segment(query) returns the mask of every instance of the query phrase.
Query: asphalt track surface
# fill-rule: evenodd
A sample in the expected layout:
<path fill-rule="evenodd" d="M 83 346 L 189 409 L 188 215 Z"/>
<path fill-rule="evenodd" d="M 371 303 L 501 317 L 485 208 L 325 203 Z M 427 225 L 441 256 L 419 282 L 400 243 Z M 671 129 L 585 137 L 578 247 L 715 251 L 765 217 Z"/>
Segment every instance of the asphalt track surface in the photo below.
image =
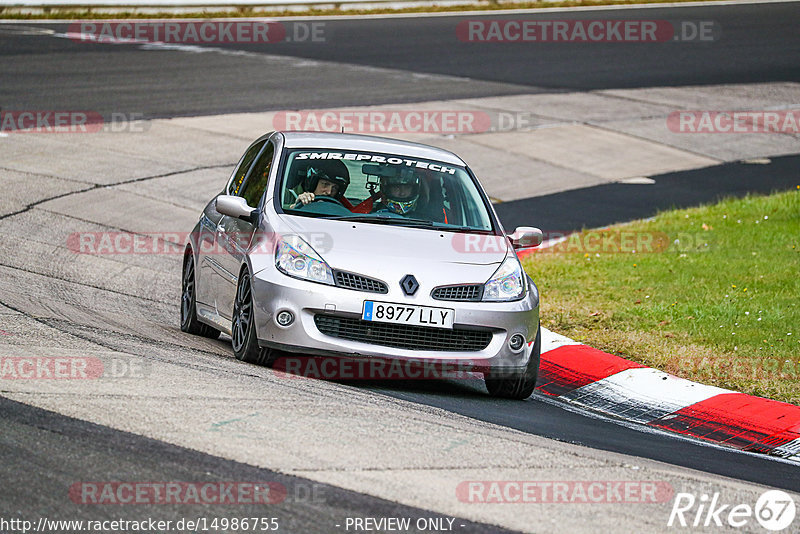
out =
<path fill-rule="evenodd" d="M 0 491 L 0 510 L 7 519 L 13 510 L 30 512 L 32 508 L 44 516 L 97 521 L 123 519 L 139 521 L 146 517 L 170 520 L 223 517 L 231 517 L 230 505 L 201 505 L 183 504 L 166 507 L 160 504 L 140 505 L 132 508 L 123 504 L 90 506 L 75 502 L 63 504 L 75 481 L 107 480 L 111 473 L 129 480 L 152 481 L 160 480 L 223 483 L 234 481 L 281 484 L 281 502 L 269 505 L 269 514 L 279 520 L 280 531 L 322 533 L 339 530 L 348 517 L 405 517 L 415 522 L 421 518 L 442 518 L 440 515 L 330 486 L 224 459 L 133 434 L 63 416 L 0 397 L 0 419 L 4 431 L 0 435 L 0 455 L 5 459 L 16 458 L 14 463 L 4 461 L 0 470 L 4 483 Z M 457 520 L 458 532 L 510 532 L 495 526 Z M 239 517 L 264 517 L 264 504 L 237 505 L 235 514 Z M 29 474 L 33 471 L 39 473 L 34 484 Z"/>
<path fill-rule="evenodd" d="M 3 65 L 0 106 L 5 109 L 53 109 L 54 102 L 65 109 L 144 114 L 147 118 L 287 109 L 355 106 L 510 94 L 628 88 L 800 80 L 800 11 L 797 3 L 668 8 L 450 17 L 418 17 L 357 20 L 325 20 L 324 41 L 212 45 L 228 54 L 191 52 L 164 48 L 143 51 L 139 46 L 78 42 L 67 39 L 44 39 L 26 32 L 25 28 L 49 28 L 65 33 L 68 25 L 33 22 L 0 26 L 0 61 Z M 714 24 L 716 41 L 634 43 L 472 43 L 459 41 L 456 31 L 459 21 L 476 20 L 536 19 L 557 20 L 606 19 L 663 20 L 673 23 L 706 21 Z M 298 67 L 291 57 L 327 62 Z M 293 22 L 283 21 L 291 35 Z"/>
<path fill-rule="evenodd" d="M 725 47 L 701 43 L 664 43 L 633 45 L 539 45 L 535 47 L 460 43 L 455 37 L 456 18 L 377 19 L 364 21 L 330 20 L 325 45 L 288 43 L 263 47 L 219 45 L 252 53 L 282 55 L 360 65 L 362 70 L 327 68 L 323 76 L 295 69 L 290 62 L 271 59 L 267 63 L 251 55 L 195 54 L 174 50 L 149 51 L 126 45 L 97 45 L 25 34 L 15 26 L 0 26 L 0 61 L 3 65 L 0 104 L 4 109 L 89 109 L 104 112 L 135 112 L 154 117 L 309 107 L 342 106 L 551 91 L 678 85 L 800 80 L 800 11 L 795 3 L 724 7 L 652 9 L 645 12 L 604 12 L 602 16 L 678 20 L 713 20 L 721 26 Z M 93 476 L 108 479 L 110 473 L 138 480 L 176 480 L 203 477 L 283 480 L 289 488 L 300 480 L 0 399 L 1 457 L 19 459 L 0 466 L 5 483 L 0 491 L 4 512 L 35 506 L 41 514 L 64 505 L 51 499 L 54 487 L 64 490 L 73 481 Z M 800 468 L 657 433 L 645 433 L 600 419 L 563 410 L 535 395 L 521 404 L 490 399 L 480 387 L 456 383 L 360 383 L 357 388 L 420 403 L 549 438 L 647 458 L 766 485 L 800 491 Z M 732 194 L 787 188 L 796 182 L 796 157 L 776 158 L 770 168 L 775 181 L 763 182 L 759 166 L 735 165 L 655 177 L 656 185 L 608 185 L 535 199 L 538 204 L 506 203 L 497 208 L 509 227 L 528 209 L 552 210 L 549 227 L 561 230 L 601 225 L 651 214 L 655 209 L 705 202 L 727 192 Z M 430 513 L 328 486 L 325 503 L 288 502 L 284 515 L 298 531 L 316 531 L 321 517 L 332 519 L 346 515 L 426 515 Z M 558 13 L 557 19 L 596 16 L 584 13 Z M 399 76 L 397 71 L 428 73 L 430 77 Z M 64 29 L 59 25 L 25 23 L 28 27 Z M 74 511 L 98 520 L 98 509 Z M 192 509 L 174 509 L 174 517 L 187 515 Z M 468 531 L 489 528 L 464 522 Z M 580 218 L 563 217 L 567 207 Z M 91 335 L 103 338 L 100 328 Z M 702 180 L 708 187 L 693 187 Z"/>
<path fill-rule="evenodd" d="M 741 197 L 750 193 L 763 194 L 794 189 L 800 182 L 796 171 L 800 162 L 800 156 L 785 156 L 771 159 L 770 164 L 737 162 L 688 171 L 670 173 L 649 177 L 656 183 L 650 184 L 633 184 L 613 183 L 502 203 L 494 206 L 505 228 L 523 226 L 534 217 L 542 227 L 555 232 L 569 232 L 589 228 L 598 228 L 617 223 L 654 216 L 660 211 L 690 207 L 718 201 L 725 197 Z"/>
<path fill-rule="evenodd" d="M 480 388 L 452 382 L 447 384 L 425 384 L 398 381 L 393 383 L 363 385 L 388 396 L 426 404 L 485 421 L 565 442 L 579 444 L 606 451 L 621 452 L 720 475 L 795 491 L 800 490 L 800 469 L 789 464 L 772 461 L 756 455 L 744 455 L 728 449 L 708 446 L 699 442 L 661 433 L 650 434 L 638 429 L 617 425 L 607 419 L 595 419 L 580 413 L 571 412 L 548 401 L 545 394 L 536 393 L 526 401 L 517 405 L 486 397 Z"/>

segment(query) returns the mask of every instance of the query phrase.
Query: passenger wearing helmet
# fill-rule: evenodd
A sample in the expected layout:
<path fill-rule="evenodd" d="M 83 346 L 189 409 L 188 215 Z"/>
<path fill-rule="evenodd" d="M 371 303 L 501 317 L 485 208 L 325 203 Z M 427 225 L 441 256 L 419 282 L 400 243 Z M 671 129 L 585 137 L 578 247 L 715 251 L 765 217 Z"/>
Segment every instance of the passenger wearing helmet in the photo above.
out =
<path fill-rule="evenodd" d="M 414 173 L 407 169 L 402 169 L 402 171 L 393 176 L 382 176 L 380 180 L 380 200 L 373 208 L 373 212 L 387 211 L 395 214 L 408 216 L 416 212 L 419 206 L 420 200 L 421 185 L 419 177 Z"/>
<path fill-rule="evenodd" d="M 289 207 L 294 208 L 301 207 L 315 201 L 319 196 L 323 199 L 332 199 L 340 203 L 349 184 L 349 177 L 340 172 L 333 172 L 336 170 L 326 170 L 319 166 L 311 165 L 307 170 L 302 182 L 304 192 L 299 195 L 296 202 Z"/>

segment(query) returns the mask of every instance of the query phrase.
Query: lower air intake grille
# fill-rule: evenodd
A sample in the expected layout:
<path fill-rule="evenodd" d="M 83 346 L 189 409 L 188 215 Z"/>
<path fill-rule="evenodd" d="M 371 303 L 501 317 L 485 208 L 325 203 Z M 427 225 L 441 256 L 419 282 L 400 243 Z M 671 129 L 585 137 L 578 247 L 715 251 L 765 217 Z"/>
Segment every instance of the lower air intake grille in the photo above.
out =
<path fill-rule="evenodd" d="M 485 330 L 446 329 L 409 325 L 400 325 L 362 320 L 358 318 L 340 317 L 329 315 L 314 315 L 315 323 L 320 332 L 329 336 L 355 341 L 410 350 L 449 351 L 480 351 L 488 346 L 492 338 L 492 332 Z"/>

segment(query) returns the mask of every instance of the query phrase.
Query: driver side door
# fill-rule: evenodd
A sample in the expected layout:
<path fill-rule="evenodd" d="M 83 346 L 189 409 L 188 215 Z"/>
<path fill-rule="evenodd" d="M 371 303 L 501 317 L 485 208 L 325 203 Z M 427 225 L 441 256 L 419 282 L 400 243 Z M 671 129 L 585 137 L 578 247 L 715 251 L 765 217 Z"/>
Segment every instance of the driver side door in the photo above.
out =
<path fill-rule="evenodd" d="M 219 315 L 228 320 L 232 318 L 233 304 L 241 267 L 246 261 L 246 255 L 250 247 L 254 233 L 259 224 L 228 216 L 222 216 L 217 226 L 217 238 L 219 254 L 218 261 L 221 272 L 220 285 L 216 295 L 217 311 Z M 275 147 L 271 141 L 267 141 L 257 158 L 256 162 L 249 171 L 242 185 L 235 194 L 244 198 L 248 205 L 253 208 L 262 209 L 261 200 L 267 186 L 275 155 Z"/>

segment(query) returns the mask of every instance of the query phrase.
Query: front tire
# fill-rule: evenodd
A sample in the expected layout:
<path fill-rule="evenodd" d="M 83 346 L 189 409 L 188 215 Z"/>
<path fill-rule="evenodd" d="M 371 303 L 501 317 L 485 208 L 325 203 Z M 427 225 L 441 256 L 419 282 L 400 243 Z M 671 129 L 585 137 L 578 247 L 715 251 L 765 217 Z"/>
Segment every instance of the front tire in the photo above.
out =
<path fill-rule="evenodd" d="M 537 382 L 539 369 L 541 348 L 541 328 L 539 327 L 533 349 L 524 373 L 510 376 L 495 378 L 485 375 L 485 384 L 490 395 L 496 397 L 523 400 L 528 398 L 534 390 Z"/>
<path fill-rule="evenodd" d="M 210 326 L 200 322 L 197 317 L 196 308 L 196 286 L 194 258 L 190 249 L 184 257 L 182 276 L 181 319 L 181 330 L 184 332 L 205 337 L 212 339 L 216 339 L 220 336 L 220 331 Z"/>
<path fill-rule="evenodd" d="M 239 360 L 258 365 L 270 365 L 273 359 L 271 349 L 259 347 L 255 326 L 252 287 L 251 280 L 247 269 L 243 269 L 240 275 L 234 306 L 231 330 L 231 336 L 234 355 Z"/>

